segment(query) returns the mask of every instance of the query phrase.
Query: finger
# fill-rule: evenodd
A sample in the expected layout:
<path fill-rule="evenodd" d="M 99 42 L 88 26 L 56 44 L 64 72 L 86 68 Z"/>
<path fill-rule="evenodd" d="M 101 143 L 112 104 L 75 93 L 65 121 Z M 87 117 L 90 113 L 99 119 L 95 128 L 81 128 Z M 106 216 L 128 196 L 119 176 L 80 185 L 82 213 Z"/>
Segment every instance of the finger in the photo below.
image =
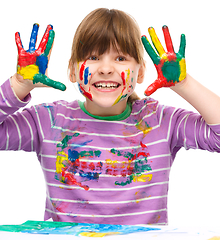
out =
<path fill-rule="evenodd" d="M 32 32 L 31 34 L 29 46 L 29 50 L 26 52 L 30 52 L 31 53 L 35 51 L 36 41 L 37 41 L 37 37 L 39 26 L 39 24 L 35 23 L 33 26 Z"/>
<path fill-rule="evenodd" d="M 167 26 L 163 26 L 162 31 L 163 29 L 164 37 L 167 49 L 168 52 L 173 54 L 175 53 L 174 50 L 172 40 L 170 35 L 169 30 Z"/>
<path fill-rule="evenodd" d="M 62 91 L 65 91 L 66 90 L 66 86 L 62 83 L 60 82 L 54 81 L 50 79 L 45 75 L 41 74 L 36 74 L 33 79 L 33 82 L 34 84 L 39 82 L 44 84 L 45 85 L 49 86 L 50 87 L 54 87 L 52 88 L 58 89 Z"/>
<path fill-rule="evenodd" d="M 149 96 L 155 92 L 158 88 L 158 84 L 155 83 L 156 81 L 155 82 L 148 86 L 149 87 L 145 90 L 144 94 L 147 96 Z"/>
<path fill-rule="evenodd" d="M 170 87 L 175 85 L 175 83 L 173 81 L 167 82 L 165 78 L 159 78 L 156 80 L 149 86 L 148 87 L 144 93 L 146 96 L 150 96 L 153 93 L 158 89 L 164 87 Z"/>
<path fill-rule="evenodd" d="M 186 43 L 186 39 L 184 34 L 182 34 L 181 37 L 180 45 L 179 52 L 177 52 L 181 55 L 182 55 L 183 58 L 185 58 L 185 51 Z"/>
<path fill-rule="evenodd" d="M 49 35 L 48 41 L 46 47 L 46 48 L 44 52 L 45 55 L 48 56 L 52 47 L 55 35 L 55 32 L 52 30 L 50 30 Z"/>
<path fill-rule="evenodd" d="M 17 32 L 15 34 L 15 41 L 17 46 L 18 52 L 19 55 L 22 51 L 24 51 L 22 43 L 20 38 L 20 34 L 21 33 Z"/>
<path fill-rule="evenodd" d="M 147 36 L 142 36 L 142 38 L 141 39 L 145 49 L 152 60 L 154 64 L 158 65 L 160 61 L 160 57 L 157 55 L 155 51 L 152 47 L 150 43 L 146 37 Z"/>
<path fill-rule="evenodd" d="M 52 25 L 48 25 L 46 30 L 43 36 L 38 48 L 36 52 L 38 53 L 36 54 L 40 54 L 39 55 L 43 53 L 46 47 L 48 41 L 50 29 L 51 31 L 53 28 L 53 26 Z"/>
<path fill-rule="evenodd" d="M 166 53 L 161 43 L 160 44 L 160 40 L 159 40 L 153 27 L 150 27 L 148 30 L 149 33 L 152 41 L 160 57 L 166 55 Z"/>

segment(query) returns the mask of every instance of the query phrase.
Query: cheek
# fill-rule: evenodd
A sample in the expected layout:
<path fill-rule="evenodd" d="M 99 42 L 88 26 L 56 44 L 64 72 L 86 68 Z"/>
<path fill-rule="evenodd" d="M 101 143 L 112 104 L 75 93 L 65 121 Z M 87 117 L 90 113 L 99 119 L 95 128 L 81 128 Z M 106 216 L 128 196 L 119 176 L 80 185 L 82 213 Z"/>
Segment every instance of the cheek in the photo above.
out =
<path fill-rule="evenodd" d="M 132 92 L 135 86 L 135 82 L 133 76 L 133 71 L 132 71 L 129 69 L 121 73 L 121 76 L 124 88 L 123 87 L 123 91 Z"/>
<path fill-rule="evenodd" d="M 86 90 L 83 85 L 78 83 L 78 86 L 81 93 L 87 98 L 92 101 L 92 95 L 90 89 Z"/>
<path fill-rule="evenodd" d="M 79 79 L 81 82 L 79 83 L 84 83 L 82 84 L 87 85 L 89 81 L 89 76 L 90 78 L 91 74 L 89 70 L 89 67 L 86 67 L 86 61 L 85 61 L 81 64 L 80 69 L 78 66 L 79 72 Z"/>
<path fill-rule="evenodd" d="M 82 63 L 80 67 L 79 62 L 77 66 L 78 72 L 78 86 L 81 93 L 87 98 L 92 101 L 92 96 L 89 85 L 88 85 L 90 77 L 91 77 L 91 72 L 90 74 L 89 68 L 90 67 L 86 66 L 86 61 Z"/>

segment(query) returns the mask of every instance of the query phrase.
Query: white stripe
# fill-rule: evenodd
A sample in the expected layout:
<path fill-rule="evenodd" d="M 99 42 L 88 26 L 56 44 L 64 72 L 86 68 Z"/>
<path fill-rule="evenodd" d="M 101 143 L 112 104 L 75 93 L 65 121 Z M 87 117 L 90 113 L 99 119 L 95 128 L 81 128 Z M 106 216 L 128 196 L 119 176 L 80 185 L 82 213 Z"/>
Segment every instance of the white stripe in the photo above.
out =
<path fill-rule="evenodd" d="M 140 113 L 141 111 L 142 113 L 142 110 L 152 104 L 155 104 L 159 102 L 156 101 L 152 101 L 154 102 L 148 102 L 138 111 L 130 114 L 132 115 L 136 115 Z M 159 105 L 160 104 L 157 104 L 157 110 Z M 156 112 L 155 110 L 154 112 Z"/>
<path fill-rule="evenodd" d="M 44 140 L 44 135 L 41 124 L 40 120 L 37 109 L 36 110 L 36 106 L 34 106 L 35 111 L 37 118 L 40 130 L 42 137 Z"/>
<path fill-rule="evenodd" d="M 106 120 L 94 119 L 77 118 L 74 118 L 68 117 L 61 113 L 58 113 L 57 116 L 60 116 L 67 120 L 74 121 L 78 120 L 76 121 L 89 122 L 106 122 Z M 141 122 L 145 119 L 151 116 L 157 112 L 155 111 L 154 111 L 149 114 L 144 116 L 140 121 L 140 122 L 136 123 L 128 123 L 121 121 L 107 121 L 111 124 L 119 124 L 129 126 L 135 126 L 139 124 Z"/>
<path fill-rule="evenodd" d="M 126 135 L 128 134 L 124 135 L 108 134 L 95 133 L 83 132 L 74 130 L 66 129 L 68 128 L 63 128 L 59 126 L 53 126 L 53 130 L 54 129 L 60 130 L 66 132 L 64 131 L 71 133 L 79 133 L 81 135 L 94 136 L 103 137 L 107 137 L 122 138 L 126 138 L 135 137 L 139 135 L 142 135 L 143 134 L 143 130 L 142 132 L 141 130 L 134 134 Z M 152 130 L 154 130 L 161 126 L 159 124 L 153 127 L 149 128 L 151 133 Z M 141 119 L 140 123 L 142 121 Z"/>
<path fill-rule="evenodd" d="M 47 196 L 50 200 L 60 202 L 76 203 L 89 204 L 125 204 L 132 203 L 136 202 L 135 203 L 143 201 L 158 199 L 163 198 L 167 198 L 167 195 L 163 195 L 165 196 L 159 196 L 149 197 L 138 199 L 132 200 L 120 201 L 108 202 L 100 201 L 102 202 L 98 201 L 85 201 L 64 199 L 55 198 L 51 198 L 48 196 Z"/>
<path fill-rule="evenodd" d="M 172 168 L 170 167 L 166 168 L 156 169 L 153 170 L 147 171 L 142 172 L 142 174 L 149 174 L 158 172 L 163 171 L 168 171 Z M 104 178 L 108 177 L 115 178 L 122 177 L 122 175 L 115 175 L 105 174 L 101 174 L 100 173 L 99 178 L 106 177 Z M 55 173 L 57 171 L 54 169 L 49 169 L 42 166 L 41 166 L 44 171 Z M 74 176 L 80 176 L 79 173 L 75 173 Z M 127 178 L 130 175 L 126 175 Z"/>
<path fill-rule="evenodd" d="M 135 137 L 141 134 L 143 134 L 143 130 L 142 132 L 141 130 L 134 134 L 128 135 L 123 135 L 109 134 L 93 133 L 77 131 L 69 129 L 65 129 L 60 126 L 53 126 L 53 128 L 58 130 L 67 131 L 70 133 L 78 133 L 82 135 L 82 134 L 90 136 L 106 137 L 121 138 L 126 138 Z M 146 115 L 137 123 L 126 123 L 122 121 L 111 121 L 108 123 L 120 124 L 135 127 L 139 125 L 143 120 L 155 114 L 155 112 L 153 112 L 148 115 Z M 107 122 L 103 120 L 93 119 L 83 119 L 81 118 L 73 119 L 64 115 L 60 113 L 57 114 L 57 115 L 69 120 L 73 121 L 78 120 L 82 121 L 99 122 Z M 160 117 L 159 124 L 154 126 L 150 128 L 150 131 L 152 131 L 160 127 L 163 115 L 163 111 L 165 107 L 166 106 L 163 106 Z"/>
<path fill-rule="evenodd" d="M 52 213 L 59 215 L 71 216 L 86 217 L 93 217 L 91 218 L 98 217 L 106 218 L 117 217 L 129 216 L 136 215 L 141 215 L 150 213 L 154 213 L 158 212 L 167 211 L 167 208 L 155 210 L 144 211 L 142 212 L 130 213 L 122 214 L 106 215 L 96 215 L 80 214 L 63 213 L 61 212 L 55 212 L 51 210 L 46 208 L 45 210 Z"/>
<path fill-rule="evenodd" d="M 7 137 L 6 142 L 6 146 L 5 150 L 8 150 L 9 143 L 9 139 L 8 126 L 7 127 L 6 133 Z"/>
<path fill-rule="evenodd" d="M 60 102 L 56 103 L 60 105 L 61 105 L 67 108 L 68 109 L 75 110 L 73 111 L 78 110 L 81 108 L 79 107 L 74 108 L 70 107 L 69 107 L 66 105 Z"/>
<path fill-rule="evenodd" d="M 28 126 L 30 130 L 31 138 L 31 150 L 32 152 L 34 148 L 33 147 L 33 142 L 34 140 L 32 128 L 30 124 L 25 116 L 21 114 L 23 118 L 24 118 L 27 123 Z"/>
<path fill-rule="evenodd" d="M 106 148 L 94 146 L 88 146 L 76 144 L 68 144 L 67 146 L 79 147 L 83 147 L 95 149 L 110 150 L 112 149 L 112 147 L 110 148 Z M 138 146 L 134 146 L 118 147 L 114 147 L 114 149 L 118 150 L 133 149 L 141 148 L 142 146 L 140 145 L 136 145 Z M 167 140 L 169 139 L 162 139 L 154 142 L 146 143 L 145 144 L 147 147 L 150 146 L 165 142 L 169 141 Z M 59 143 L 63 144 L 60 142 L 59 142 Z"/>
<path fill-rule="evenodd" d="M 9 115 L 1 109 L 0 108 L 0 112 L 4 115 Z"/>
<path fill-rule="evenodd" d="M 170 117 L 167 133 L 167 137 L 166 141 L 167 143 L 170 137 L 171 131 L 170 132 L 173 117 L 175 112 L 178 110 L 176 108 L 171 115 Z M 160 126 L 162 121 L 163 116 L 163 112 L 165 107 L 164 107 L 161 112 L 160 121 Z"/>
<path fill-rule="evenodd" d="M 12 107 L 11 106 L 8 101 L 5 97 L 3 93 L 2 88 L 0 88 L 0 92 L 2 96 L 3 101 L 5 102 L 8 107 Z"/>
<path fill-rule="evenodd" d="M 186 135 L 186 127 L 187 121 L 189 117 L 189 114 L 187 114 L 186 117 L 184 124 L 184 148 L 187 149 L 188 149 L 186 141 L 187 140 Z"/>
<path fill-rule="evenodd" d="M 57 158 L 57 155 L 49 155 L 41 154 L 40 152 L 39 156 L 47 158 Z"/>
<path fill-rule="evenodd" d="M 41 167 L 44 171 L 51 172 L 55 173 L 57 171 L 54 169 L 50 169 L 44 168 L 42 165 Z"/>
<path fill-rule="evenodd" d="M 125 191 L 138 189 L 143 188 L 159 185 L 167 184 L 170 182 L 166 181 L 164 182 L 159 182 L 145 185 L 141 185 L 128 188 L 89 188 L 88 192 L 89 191 L 117 191 L 115 192 L 121 191 Z M 84 188 L 76 186 L 73 186 L 61 184 L 54 184 L 46 182 L 47 185 L 53 187 L 64 188 L 73 189 L 84 190 Z"/>
<path fill-rule="evenodd" d="M 196 146 L 197 150 L 198 148 L 198 143 L 196 133 L 196 128 L 198 120 L 198 118 L 195 122 L 194 134 Z"/>
<path fill-rule="evenodd" d="M 152 159 L 165 157 L 170 156 L 171 156 L 170 152 L 169 154 L 164 154 L 152 156 L 148 156 L 147 158 L 148 160 Z M 103 162 L 103 163 L 107 161 L 98 160 L 97 158 L 97 160 L 92 158 L 93 159 L 79 159 L 79 161 L 87 162 L 91 163 L 89 162 Z M 56 159 L 57 157 L 57 155 L 48 155 L 40 154 L 42 158 L 43 157 L 48 158 L 52 158 Z M 127 163 L 127 161 L 122 161 L 119 163 Z M 142 160 L 140 159 L 136 160 L 134 160 L 134 162 L 137 161 Z M 144 160 L 145 160 L 145 158 L 141 159 Z"/>
<path fill-rule="evenodd" d="M 76 144 L 68 144 L 68 146 L 79 147 L 84 147 L 94 149 L 109 150 L 113 149 L 111 148 L 113 147 L 109 148 L 96 146 L 91 146 Z M 140 145 L 136 146 L 122 147 L 115 147 L 114 149 L 118 150 L 131 149 L 135 149 L 143 147 Z M 56 141 L 44 139 L 44 142 L 56 144 L 63 144 L 59 141 Z"/>
<path fill-rule="evenodd" d="M 185 118 L 186 118 L 187 114 L 186 116 L 185 114 L 179 123 L 178 127 L 177 128 L 177 142 L 179 138 L 179 130 L 180 126 Z"/>
<path fill-rule="evenodd" d="M 19 141 L 18 150 L 21 150 L 21 134 L 20 129 L 16 121 L 12 116 L 13 115 L 9 115 L 9 116 L 13 121 L 17 129 L 18 133 Z"/>
<path fill-rule="evenodd" d="M 50 123 L 51 121 L 51 127 L 53 127 L 53 120 L 52 116 L 49 105 L 47 104 L 46 103 L 48 114 L 49 112 Z"/>

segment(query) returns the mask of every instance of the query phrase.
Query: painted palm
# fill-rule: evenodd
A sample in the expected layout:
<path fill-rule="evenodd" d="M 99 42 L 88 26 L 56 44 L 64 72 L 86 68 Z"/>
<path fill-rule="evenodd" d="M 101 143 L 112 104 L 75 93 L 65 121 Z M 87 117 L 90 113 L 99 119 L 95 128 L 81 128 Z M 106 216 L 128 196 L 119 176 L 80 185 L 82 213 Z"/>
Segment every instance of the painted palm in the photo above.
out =
<path fill-rule="evenodd" d="M 167 52 L 165 51 L 156 34 L 154 28 L 150 27 L 148 30 L 153 44 L 157 52 L 157 54 L 154 49 L 151 45 L 146 36 L 142 36 L 142 42 L 148 54 L 152 60 L 156 68 L 158 75 L 157 79 L 146 89 L 145 94 L 148 96 L 155 92 L 158 88 L 165 87 L 169 87 L 173 86 L 177 83 L 185 79 L 186 75 L 185 51 L 186 42 L 184 33 L 181 37 L 180 45 L 178 53 L 176 53 L 174 51 L 172 40 L 167 26 L 163 26 L 162 30 L 163 30 L 165 42 L 166 44 Z"/>
<path fill-rule="evenodd" d="M 39 82 L 51 87 L 64 91 L 67 87 L 65 85 L 59 82 L 54 81 L 50 79 L 45 75 L 48 64 L 48 57 L 53 44 L 55 34 L 51 25 L 48 25 L 43 37 L 39 45 L 38 49 L 35 48 L 39 26 L 38 24 L 34 24 L 33 27 L 30 39 L 29 47 L 28 51 L 24 50 L 20 37 L 20 33 L 16 31 L 15 38 L 16 43 L 18 50 L 18 60 L 17 73 L 21 75 L 25 79 L 32 80 L 34 84 Z"/>

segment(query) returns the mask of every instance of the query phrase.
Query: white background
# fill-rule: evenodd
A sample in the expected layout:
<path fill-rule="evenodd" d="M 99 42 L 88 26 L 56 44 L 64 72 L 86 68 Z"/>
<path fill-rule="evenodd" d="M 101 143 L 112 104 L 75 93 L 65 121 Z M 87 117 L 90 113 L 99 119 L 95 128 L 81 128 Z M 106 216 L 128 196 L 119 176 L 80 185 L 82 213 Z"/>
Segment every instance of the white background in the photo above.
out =
<path fill-rule="evenodd" d="M 136 19 L 140 26 L 142 34 L 148 35 L 147 29 L 151 26 L 155 28 L 160 40 L 164 43 L 161 27 L 165 24 L 169 26 L 175 49 L 178 52 L 181 32 L 185 34 L 187 42 L 186 54 L 187 72 L 220 96 L 220 69 L 219 64 L 220 46 L 220 24 L 219 0 L 193 0 L 189 1 L 169 0 L 120 1 L 116 0 L 103 1 L 45 0 L 32 1 L 26 0 L 12 1 L 8 0 L 1 4 L 0 9 L 0 68 L 1 72 L 0 85 L 16 72 L 17 52 L 14 36 L 15 31 L 20 32 L 24 48 L 28 48 L 29 41 L 33 23 L 38 22 L 40 26 L 38 40 L 40 40 L 48 24 L 53 24 L 56 35 L 55 42 L 49 67 L 49 76 L 53 79 L 67 84 L 67 92 L 62 92 L 52 89 L 37 89 L 32 92 L 32 101 L 30 105 L 62 99 L 70 101 L 83 98 L 69 81 L 67 75 L 67 69 L 74 32 L 81 21 L 89 12 L 99 7 L 116 8 L 124 11 L 130 14 Z M 183 148 L 177 155 L 170 177 L 169 198 L 168 202 L 169 224 L 177 226 L 201 226 L 220 225 L 220 155 L 198 150 L 185 151 Z M 0 152 L 0 224 L 19 224 L 29 220 L 43 220 L 45 200 L 45 185 L 43 175 L 35 153 L 27 153 L 22 152 Z M 191 106 L 169 89 L 160 89 L 152 97 L 167 105 L 193 110 Z M 151 82 L 155 80 L 157 75 L 151 60 L 146 54 L 147 68 L 145 82 L 135 90 L 143 98 L 143 91 Z"/>

